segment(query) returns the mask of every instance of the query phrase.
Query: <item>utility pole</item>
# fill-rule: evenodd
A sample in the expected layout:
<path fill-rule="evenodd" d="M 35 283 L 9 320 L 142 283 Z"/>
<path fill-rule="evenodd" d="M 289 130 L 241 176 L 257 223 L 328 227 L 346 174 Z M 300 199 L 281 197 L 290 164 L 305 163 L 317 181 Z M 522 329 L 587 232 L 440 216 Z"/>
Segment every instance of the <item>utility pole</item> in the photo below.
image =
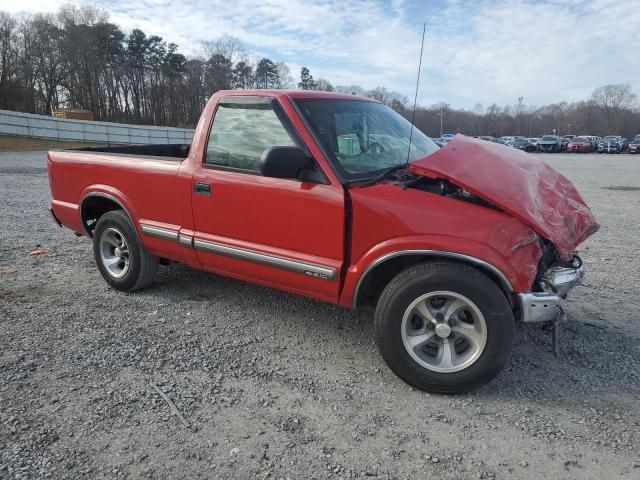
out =
<path fill-rule="evenodd" d="M 518 134 L 522 136 L 522 118 L 523 100 L 524 96 L 520 96 L 519 98 L 518 96 Z"/>
<path fill-rule="evenodd" d="M 437 113 L 440 117 L 440 137 L 442 137 L 443 133 L 443 118 L 445 114 L 445 113 L 444 109 L 442 109 Z"/>

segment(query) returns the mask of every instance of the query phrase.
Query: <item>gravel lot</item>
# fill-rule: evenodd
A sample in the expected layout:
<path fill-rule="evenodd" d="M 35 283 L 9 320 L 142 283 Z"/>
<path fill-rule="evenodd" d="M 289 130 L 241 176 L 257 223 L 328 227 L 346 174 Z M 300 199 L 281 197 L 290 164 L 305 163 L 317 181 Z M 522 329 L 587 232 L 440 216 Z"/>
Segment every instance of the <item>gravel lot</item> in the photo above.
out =
<path fill-rule="evenodd" d="M 588 272 L 585 286 L 573 292 L 567 307 L 569 321 L 561 334 L 561 359 L 552 357 L 549 337 L 536 326 L 518 327 L 516 348 L 508 365 L 494 382 L 467 396 L 440 396 L 413 390 L 394 376 L 380 359 L 373 341 L 372 310 L 354 311 L 199 272 L 178 264 L 163 268 L 155 286 L 130 296 L 109 289 L 94 265 L 90 242 L 55 226 L 48 215 L 49 193 L 43 152 L 0 153 L 0 478 L 239 478 L 243 479 L 370 478 L 388 479 L 423 478 L 461 479 L 476 478 L 640 478 L 640 270 L 637 256 L 640 251 L 640 157 L 625 155 L 547 155 L 542 157 L 576 182 L 602 224 L 602 230 L 581 247 Z M 186 427 L 152 385 L 169 397 L 186 422 Z M 26 255 L 39 247 L 49 252 L 39 256 Z"/>

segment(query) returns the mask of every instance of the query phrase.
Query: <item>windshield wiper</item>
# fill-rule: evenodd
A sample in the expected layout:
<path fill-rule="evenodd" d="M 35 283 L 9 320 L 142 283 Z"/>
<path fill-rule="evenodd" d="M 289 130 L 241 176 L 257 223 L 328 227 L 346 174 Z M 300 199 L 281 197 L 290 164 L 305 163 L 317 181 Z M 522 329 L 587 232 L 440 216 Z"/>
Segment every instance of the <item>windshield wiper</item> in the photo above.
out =
<path fill-rule="evenodd" d="M 407 166 L 405 163 L 388 168 L 377 175 L 367 180 L 359 185 L 358 188 L 361 188 L 369 186 L 379 182 L 384 179 L 388 177 L 393 173 L 399 170 L 405 169 Z"/>

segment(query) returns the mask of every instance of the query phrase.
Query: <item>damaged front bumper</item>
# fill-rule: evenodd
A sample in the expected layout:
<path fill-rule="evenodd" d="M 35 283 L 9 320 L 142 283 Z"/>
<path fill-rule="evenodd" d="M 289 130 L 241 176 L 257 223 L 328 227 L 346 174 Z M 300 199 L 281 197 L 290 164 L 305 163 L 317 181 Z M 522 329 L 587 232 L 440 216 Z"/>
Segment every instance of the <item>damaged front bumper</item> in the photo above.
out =
<path fill-rule="evenodd" d="M 535 292 L 521 293 L 517 295 L 520 303 L 521 320 L 524 322 L 542 322 L 555 321 L 559 319 L 563 313 L 562 303 L 571 289 L 582 283 L 584 275 L 584 269 L 582 261 L 578 256 L 574 256 L 571 266 L 558 266 L 548 269 L 542 276 L 540 283 L 543 291 L 539 292 Z"/>

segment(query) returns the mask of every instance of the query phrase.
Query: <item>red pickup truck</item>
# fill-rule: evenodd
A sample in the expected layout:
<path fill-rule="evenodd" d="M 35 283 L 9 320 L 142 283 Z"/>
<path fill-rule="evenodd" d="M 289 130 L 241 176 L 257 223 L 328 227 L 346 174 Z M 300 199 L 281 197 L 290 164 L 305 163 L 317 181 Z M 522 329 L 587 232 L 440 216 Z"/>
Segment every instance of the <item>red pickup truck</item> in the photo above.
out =
<path fill-rule="evenodd" d="M 375 303 L 375 336 L 384 360 L 399 377 L 417 388 L 439 392 L 463 392 L 496 376 L 511 352 L 515 321 L 555 321 L 562 312 L 561 301 L 583 277 L 582 261 L 574 253 L 575 247 L 598 229 L 598 224 L 578 192 L 566 178 L 531 155 L 507 147 L 459 135 L 442 148 L 391 109 L 371 99 L 333 93 L 262 91 L 218 91 L 207 104 L 190 145 L 120 146 L 48 152 L 48 170 L 52 196 L 51 211 L 57 223 L 93 239 L 94 256 L 100 273 L 113 288 L 130 292 L 151 285 L 159 265 L 174 262 L 352 308 Z"/>

